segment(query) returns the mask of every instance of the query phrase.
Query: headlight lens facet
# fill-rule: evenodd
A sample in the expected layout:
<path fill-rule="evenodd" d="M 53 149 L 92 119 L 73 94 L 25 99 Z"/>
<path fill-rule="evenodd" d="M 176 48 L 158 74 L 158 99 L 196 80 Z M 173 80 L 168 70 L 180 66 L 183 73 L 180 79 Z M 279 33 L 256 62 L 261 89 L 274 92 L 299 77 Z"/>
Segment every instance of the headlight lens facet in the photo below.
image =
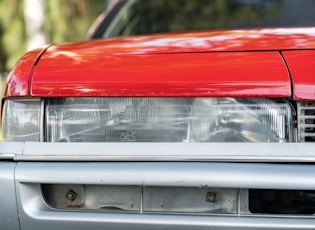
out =
<path fill-rule="evenodd" d="M 292 141 L 292 125 L 291 108 L 288 103 L 279 100 L 246 98 L 129 98 L 68 98 L 64 99 L 50 99 L 46 108 L 47 135 L 47 141 L 52 142 L 285 142 Z"/>

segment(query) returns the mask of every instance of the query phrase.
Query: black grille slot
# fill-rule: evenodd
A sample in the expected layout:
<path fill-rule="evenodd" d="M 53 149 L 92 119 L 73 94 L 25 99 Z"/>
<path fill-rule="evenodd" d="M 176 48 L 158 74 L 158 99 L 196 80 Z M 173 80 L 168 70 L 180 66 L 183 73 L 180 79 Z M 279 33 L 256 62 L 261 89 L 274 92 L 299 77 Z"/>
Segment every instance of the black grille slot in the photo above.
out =
<path fill-rule="evenodd" d="M 249 209 L 251 213 L 268 214 L 306 214 L 313 215 L 315 212 L 315 191 L 299 190 L 269 190 L 249 189 Z"/>
<path fill-rule="evenodd" d="M 298 105 L 298 130 L 299 138 L 300 142 L 315 142 L 315 102 L 299 102 Z"/>

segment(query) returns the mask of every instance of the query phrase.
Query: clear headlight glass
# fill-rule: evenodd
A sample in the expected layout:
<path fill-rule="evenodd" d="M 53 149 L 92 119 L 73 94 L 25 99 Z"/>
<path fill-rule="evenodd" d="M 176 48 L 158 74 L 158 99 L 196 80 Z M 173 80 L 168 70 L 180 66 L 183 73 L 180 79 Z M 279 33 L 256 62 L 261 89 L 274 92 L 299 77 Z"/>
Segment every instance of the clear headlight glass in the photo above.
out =
<path fill-rule="evenodd" d="M 2 135 L 4 141 L 34 141 L 38 142 L 40 139 L 40 99 L 13 99 L 4 101 L 4 104 L 2 118 Z"/>
<path fill-rule="evenodd" d="M 291 108 L 289 104 L 280 100 L 245 98 L 68 98 L 64 99 L 50 99 L 46 107 L 47 141 L 54 142 L 285 142 L 292 141 L 292 125 Z"/>

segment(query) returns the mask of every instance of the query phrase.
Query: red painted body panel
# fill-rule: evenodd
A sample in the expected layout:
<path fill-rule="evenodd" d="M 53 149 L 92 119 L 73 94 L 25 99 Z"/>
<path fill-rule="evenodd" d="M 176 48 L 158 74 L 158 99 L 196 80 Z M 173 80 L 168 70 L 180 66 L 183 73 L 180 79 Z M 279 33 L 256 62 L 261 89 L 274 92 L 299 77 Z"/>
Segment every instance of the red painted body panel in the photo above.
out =
<path fill-rule="evenodd" d="M 229 52 L 176 54 L 126 55 L 112 55 L 103 53 L 101 49 L 93 47 L 88 53 L 84 53 L 49 51 L 45 54 L 35 70 L 32 88 L 32 96 L 53 97 L 100 96 L 136 96 L 167 97 L 171 96 L 184 97 L 188 96 L 241 97 L 286 97 L 291 95 L 289 75 L 281 57 L 278 52 Z M 52 56 L 56 58 L 48 58 Z"/>
<path fill-rule="evenodd" d="M 315 50 L 306 50 L 304 51 L 290 51 L 282 52 L 285 58 L 289 67 L 291 73 L 293 84 L 293 95 L 295 100 L 315 100 Z"/>
<path fill-rule="evenodd" d="M 86 49 L 91 50 L 101 49 L 104 54 L 126 55 L 143 54 L 180 53 L 224 51 L 260 51 L 281 50 L 304 49 L 310 49 L 315 48 L 315 27 L 309 27 L 305 28 L 286 28 L 254 29 L 232 30 L 220 30 L 199 32 L 173 33 L 144 36 L 137 36 L 116 38 L 101 40 L 97 40 L 86 42 L 55 47 L 50 50 L 52 52 L 57 51 L 75 52 L 75 53 L 83 51 Z"/>
<path fill-rule="evenodd" d="M 8 79 L 4 89 L 3 97 L 13 97 L 26 96 L 30 96 L 30 77 L 35 66 L 36 61 L 37 61 L 41 54 L 44 50 L 40 49 L 38 49 L 29 52 L 22 57 L 17 63 L 11 71 L 8 77 Z"/>

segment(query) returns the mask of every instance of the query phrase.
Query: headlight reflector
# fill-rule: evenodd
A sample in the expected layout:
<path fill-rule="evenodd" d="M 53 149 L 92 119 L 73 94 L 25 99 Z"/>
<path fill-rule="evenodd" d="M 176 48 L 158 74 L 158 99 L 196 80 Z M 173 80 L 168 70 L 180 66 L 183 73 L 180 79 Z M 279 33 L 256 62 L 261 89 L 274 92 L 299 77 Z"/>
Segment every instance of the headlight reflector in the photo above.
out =
<path fill-rule="evenodd" d="M 288 103 L 279 100 L 247 98 L 143 98 L 67 98 L 65 99 L 50 99 L 46 108 L 47 134 L 47 141 L 54 142 L 177 142 L 283 142 L 292 141 L 292 125 L 291 108 Z"/>

